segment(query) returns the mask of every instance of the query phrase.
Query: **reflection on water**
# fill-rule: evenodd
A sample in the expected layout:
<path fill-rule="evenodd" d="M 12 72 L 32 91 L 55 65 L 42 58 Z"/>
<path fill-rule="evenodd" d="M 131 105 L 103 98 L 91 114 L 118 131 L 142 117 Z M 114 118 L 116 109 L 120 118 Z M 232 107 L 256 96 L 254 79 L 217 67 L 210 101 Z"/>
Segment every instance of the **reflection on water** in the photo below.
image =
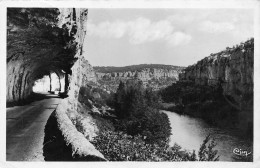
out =
<path fill-rule="evenodd" d="M 231 131 L 229 130 L 225 130 L 214 127 L 207 124 L 202 120 L 198 118 L 194 118 L 187 116 L 177 114 L 173 112 L 164 111 L 168 116 L 171 124 L 172 130 L 172 134 L 170 138 L 170 145 L 172 146 L 176 143 L 186 150 L 194 150 L 198 151 L 203 141 L 208 134 L 210 134 L 214 137 L 217 144 L 216 148 L 218 151 L 218 155 L 220 155 L 220 161 L 235 161 L 233 151 L 235 148 L 246 149 L 252 151 L 252 143 L 238 138 L 235 134 L 235 130 Z"/>

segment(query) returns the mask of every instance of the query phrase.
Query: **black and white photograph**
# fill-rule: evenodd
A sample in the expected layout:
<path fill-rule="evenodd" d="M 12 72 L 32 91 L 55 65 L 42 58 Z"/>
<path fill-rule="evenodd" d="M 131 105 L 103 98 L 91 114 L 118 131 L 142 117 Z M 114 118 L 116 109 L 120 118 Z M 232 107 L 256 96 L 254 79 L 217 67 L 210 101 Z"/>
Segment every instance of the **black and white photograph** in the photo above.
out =
<path fill-rule="evenodd" d="M 259 114 L 256 108 L 258 101 L 255 97 L 260 92 L 255 86 L 259 73 L 259 29 L 259 1 L 248 1 L 248 6 L 243 4 L 247 1 L 238 1 L 238 8 L 222 1 L 224 8 L 217 3 L 215 7 L 209 3 L 209 7 L 199 6 L 199 1 L 193 1 L 194 6 L 183 3 L 157 3 L 160 1 L 150 1 L 151 6 L 139 5 L 118 5 L 124 3 L 99 3 L 88 3 L 81 5 L 66 1 L 67 5 L 57 5 L 49 1 L 47 5 L 25 5 L 18 1 L 13 5 L 5 5 L 1 21 L 6 40 L 1 45 L 5 49 L 2 53 L 4 67 L 2 72 L 5 79 L 1 88 L 1 104 L 4 133 L 3 154 L 5 158 L 0 167 L 16 167 L 14 163 L 61 163 L 58 167 L 64 166 L 68 163 L 82 163 L 86 168 L 89 162 L 95 163 L 113 162 L 121 164 L 127 163 L 160 162 L 174 168 L 175 162 L 192 165 L 210 163 L 217 167 L 217 162 L 222 164 L 234 162 L 238 162 L 246 167 L 259 165 L 259 146 L 257 142 L 259 127 Z"/>

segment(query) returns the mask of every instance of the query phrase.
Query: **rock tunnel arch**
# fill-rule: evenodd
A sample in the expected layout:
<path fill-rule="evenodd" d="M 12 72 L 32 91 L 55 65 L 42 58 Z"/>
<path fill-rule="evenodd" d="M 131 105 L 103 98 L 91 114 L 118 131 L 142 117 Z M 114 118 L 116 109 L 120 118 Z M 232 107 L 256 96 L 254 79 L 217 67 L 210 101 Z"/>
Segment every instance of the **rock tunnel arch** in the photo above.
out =
<path fill-rule="evenodd" d="M 72 73 L 71 69 L 74 64 L 82 54 L 82 48 L 84 37 L 86 32 L 84 27 L 87 16 L 87 9 L 79 9 L 69 8 L 65 9 L 51 8 L 7 8 L 7 55 L 6 62 L 7 66 L 6 77 L 6 101 L 7 105 L 23 101 L 29 97 L 33 90 L 34 82 L 42 77 L 51 73 L 56 73 L 61 78 L 65 77 L 65 91 L 68 91 L 69 81 L 69 77 Z"/>
<path fill-rule="evenodd" d="M 45 93 L 49 92 L 53 94 L 53 93 L 58 94 L 66 94 L 65 85 L 65 76 L 62 71 L 59 73 L 50 71 L 48 75 L 45 75 L 40 79 L 35 80 L 33 88 L 32 88 L 34 93 Z"/>

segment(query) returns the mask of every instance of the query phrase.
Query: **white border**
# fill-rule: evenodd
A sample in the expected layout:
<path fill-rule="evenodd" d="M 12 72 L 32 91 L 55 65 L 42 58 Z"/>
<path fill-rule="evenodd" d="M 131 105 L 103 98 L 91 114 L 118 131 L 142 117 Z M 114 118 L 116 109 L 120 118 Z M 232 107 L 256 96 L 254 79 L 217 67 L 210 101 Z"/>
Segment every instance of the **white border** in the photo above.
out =
<path fill-rule="evenodd" d="M 258 104 L 257 104 L 260 99 L 260 85 L 258 77 L 260 77 L 260 50 L 259 52 L 260 43 L 259 39 L 260 35 L 260 1 L 254 0 L 192 0 L 185 0 L 165 1 L 151 0 L 145 1 L 141 0 L 111 1 L 69 1 L 41 1 L 43 0 L 31 1 L 27 0 L 23 1 L 0 1 L 0 11 L 1 15 L 0 20 L 0 48 L 1 54 L 0 59 L 0 75 L 1 79 L 0 92 L 0 110 L 1 108 L 0 117 L 1 121 L 0 122 L 0 168 L 14 168 L 41 167 L 61 167 L 65 168 L 80 167 L 114 167 L 118 168 L 131 167 L 182 167 L 211 167 L 228 167 L 245 168 L 253 167 L 255 168 L 260 167 L 260 146 L 259 144 L 260 136 L 259 132 L 260 128 L 259 116 L 260 117 Z M 6 74 L 6 7 L 56 7 L 65 8 L 69 7 L 82 8 L 252 8 L 255 12 L 254 39 L 255 37 L 254 78 L 254 155 L 254 163 L 220 162 L 203 162 L 205 163 L 197 162 L 158 162 L 160 163 L 152 162 L 153 163 L 145 162 L 108 162 L 104 163 L 100 162 L 6 162 L 6 110 L 5 106 Z"/>

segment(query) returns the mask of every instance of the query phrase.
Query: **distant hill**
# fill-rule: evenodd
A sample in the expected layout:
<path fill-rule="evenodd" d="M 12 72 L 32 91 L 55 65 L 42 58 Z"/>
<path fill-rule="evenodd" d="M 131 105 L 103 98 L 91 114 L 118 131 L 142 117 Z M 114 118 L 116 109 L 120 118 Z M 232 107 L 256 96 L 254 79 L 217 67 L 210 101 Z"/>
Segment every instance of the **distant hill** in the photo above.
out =
<path fill-rule="evenodd" d="M 157 90 L 161 88 L 163 88 L 170 85 L 178 80 L 179 73 L 181 73 L 184 68 L 184 67 L 168 65 L 158 64 L 141 64 L 139 65 L 134 65 L 122 67 L 116 67 L 110 66 L 106 67 L 102 66 L 103 67 L 94 67 L 94 68 L 98 82 L 101 84 L 104 89 L 110 91 L 115 92 L 117 88 L 120 81 L 125 81 L 131 79 L 138 79 L 143 81 L 144 85 L 151 87 L 155 90 Z"/>
<path fill-rule="evenodd" d="M 134 71 L 142 71 L 144 69 L 157 69 L 174 70 L 181 70 L 185 68 L 185 67 L 169 65 L 159 64 L 140 64 L 138 65 L 131 65 L 122 67 L 108 66 L 95 66 L 93 67 L 96 72 L 105 73 L 119 72 Z"/>

